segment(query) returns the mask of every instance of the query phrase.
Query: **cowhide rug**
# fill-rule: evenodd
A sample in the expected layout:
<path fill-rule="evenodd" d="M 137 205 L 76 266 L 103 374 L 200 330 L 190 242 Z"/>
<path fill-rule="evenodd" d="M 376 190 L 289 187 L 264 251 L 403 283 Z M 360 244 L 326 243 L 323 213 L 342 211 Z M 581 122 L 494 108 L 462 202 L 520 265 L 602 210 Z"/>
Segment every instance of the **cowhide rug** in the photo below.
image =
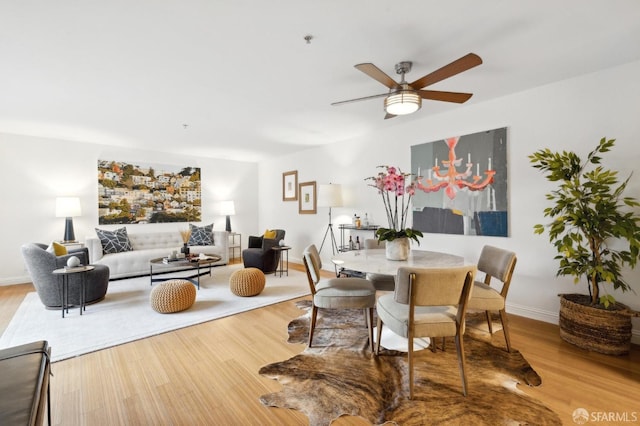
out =
<path fill-rule="evenodd" d="M 444 424 L 467 425 L 554 425 L 561 424 L 559 417 L 547 407 L 518 390 L 516 384 L 522 383 L 532 386 L 539 386 L 542 380 L 518 351 L 506 353 L 501 333 L 494 333 L 494 340 L 502 342 L 502 346 L 491 342 L 491 336 L 484 332 L 484 340 L 468 330 L 465 336 L 466 369 L 468 382 L 468 397 L 463 397 L 454 340 L 447 339 L 444 352 L 441 347 L 435 353 L 430 350 L 416 351 L 414 400 L 408 400 L 408 367 L 406 353 L 381 349 L 381 355 L 374 357 L 367 346 L 367 331 L 362 310 L 320 310 L 314 338 L 314 346 L 288 360 L 261 367 L 259 374 L 278 380 L 284 386 L 282 391 L 264 395 L 260 399 L 264 405 L 299 410 L 308 416 L 310 425 L 327 425 L 340 416 L 350 415 L 363 417 L 373 424 L 424 425 Z M 308 336 L 309 312 L 289 323 L 289 343 L 306 343 Z M 309 311 L 310 301 L 301 301 L 298 306 Z"/>

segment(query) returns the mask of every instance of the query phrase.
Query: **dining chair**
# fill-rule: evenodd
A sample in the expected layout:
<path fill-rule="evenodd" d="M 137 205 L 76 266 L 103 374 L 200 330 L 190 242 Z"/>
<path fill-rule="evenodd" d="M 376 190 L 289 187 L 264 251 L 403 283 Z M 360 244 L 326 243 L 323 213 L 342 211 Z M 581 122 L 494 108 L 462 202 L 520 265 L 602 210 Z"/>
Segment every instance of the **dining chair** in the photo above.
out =
<path fill-rule="evenodd" d="M 474 265 L 444 268 L 416 268 L 402 267 L 398 269 L 396 286 L 393 294 L 386 294 L 379 297 L 376 306 L 378 317 L 377 326 L 376 355 L 380 353 L 382 326 L 386 326 L 396 334 L 408 339 L 409 389 L 409 398 L 413 400 L 414 390 L 414 353 L 413 344 L 414 338 L 425 337 L 433 338 L 454 336 L 464 397 L 467 395 L 467 383 L 465 371 L 465 359 L 463 337 L 465 326 L 465 314 L 476 270 Z"/>
<path fill-rule="evenodd" d="M 367 273 L 365 277 L 371 282 L 376 290 L 385 291 L 393 291 L 395 287 L 395 277 L 391 275 L 375 273 Z M 375 239 L 364 239 L 364 249 L 386 249 L 386 242 Z"/>
<path fill-rule="evenodd" d="M 500 318 L 505 339 L 507 351 L 511 353 L 511 347 L 508 329 L 508 319 L 506 314 L 505 305 L 507 295 L 510 285 L 517 258 L 515 253 L 510 251 L 488 245 L 485 245 L 482 250 L 477 265 L 478 271 L 485 273 L 484 282 L 476 281 L 473 287 L 468 309 L 481 310 L 485 311 L 489 332 L 493 334 L 491 315 L 491 311 L 498 311 Z M 502 288 L 498 291 L 490 285 L 493 278 L 502 282 Z"/>
<path fill-rule="evenodd" d="M 375 289 L 369 280 L 362 278 L 337 278 L 321 279 L 320 272 L 322 266 L 321 259 L 316 246 L 312 244 L 305 248 L 303 255 L 303 261 L 306 271 L 312 298 L 312 310 L 309 333 L 308 347 L 312 347 L 313 337 L 316 324 L 318 309 L 363 309 L 369 333 L 369 343 L 372 353 L 374 349 L 373 342 L 373 311 L 376 302 Z"/>

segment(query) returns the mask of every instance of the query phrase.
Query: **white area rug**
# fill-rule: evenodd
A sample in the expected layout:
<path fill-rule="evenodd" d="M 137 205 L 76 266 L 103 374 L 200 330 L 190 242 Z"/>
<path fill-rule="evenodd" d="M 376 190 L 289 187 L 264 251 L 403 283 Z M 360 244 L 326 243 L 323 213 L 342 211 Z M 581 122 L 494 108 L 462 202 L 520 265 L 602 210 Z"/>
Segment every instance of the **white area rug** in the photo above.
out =
<path fill-rule="evenodd" d="M 151 288 L 148 276 L 110 282 L 106 298 L 101 302 L 88 306 L 81 317 L 77 308 L 71 309 L 63 320 L 60 310 L 46 310 L 35 292 L 27 294 L 0 340 L 0 349 L 39 340 L 47 340 L 52 348 L 52 360 L 57 361 L 177 329 L 310 294 L 305 273 L 290 270 L 288 276 L 267 275 L 267 283 L 263 293 L 253 297 L 240 297 L 233 295 L 229 289 L 229 277 L 233 271 L 240 269 L 242 264 L 213 268 L 211 278 L 207 275 L 201 278 L 194 305 L 188 310 L 171 314 L 159 314 L 150 307 L 149 298 Z M 165 274 L 166 279 L 181 274 Z"/>

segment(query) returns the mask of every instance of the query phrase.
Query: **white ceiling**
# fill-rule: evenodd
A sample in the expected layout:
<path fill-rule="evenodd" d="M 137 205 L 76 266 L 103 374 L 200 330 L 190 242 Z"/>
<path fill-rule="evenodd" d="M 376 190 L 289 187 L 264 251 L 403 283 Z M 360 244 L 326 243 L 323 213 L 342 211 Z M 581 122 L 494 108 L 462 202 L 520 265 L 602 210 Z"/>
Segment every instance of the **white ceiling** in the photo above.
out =
<path fill-rule="evenodd" d="M 410 59 L 415 65 L 406 80 L 414 80 L 472 51 L 484 60 L 484 64 L 428 88 L 475 93 L 467 105 L 640 59 L 640 3 L 636 0 L 481 0 L 384 0 L 108 0 L 0 0 L 0 132 L 22 134 L 177 153 L 251 161 L 359 136 L 379 129 L 465 106 L 426 100 L 420 112 L 384 121 L 383 98 L 334 107 L 331 102 L 383 93 L 387 88 L 352 67 L 357 63 L 372 62 L 395 79 L 394 63 Z M 303 39 L 308 33 L 314 37 L 309 45 Z"/>

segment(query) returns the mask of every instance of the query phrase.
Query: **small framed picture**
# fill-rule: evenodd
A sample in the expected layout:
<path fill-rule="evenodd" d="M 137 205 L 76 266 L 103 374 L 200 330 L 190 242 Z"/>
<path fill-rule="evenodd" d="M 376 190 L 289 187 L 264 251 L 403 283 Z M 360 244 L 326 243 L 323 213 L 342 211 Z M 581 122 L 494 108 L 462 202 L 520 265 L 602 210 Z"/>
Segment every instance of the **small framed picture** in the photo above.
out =
<path fill-rule="evenodd" d="M 298 200 L 298 174 L 297 170 L 293 171 L 283 172 L 282 183 L 283 187 L 282 191 L 283 195 L 283 201 L 294 201 Z"/>
<path fill-rule="evenodd" d="M 299 183 L 299 214 L 316 214 L 316 181 L 310 182 Z"/>

